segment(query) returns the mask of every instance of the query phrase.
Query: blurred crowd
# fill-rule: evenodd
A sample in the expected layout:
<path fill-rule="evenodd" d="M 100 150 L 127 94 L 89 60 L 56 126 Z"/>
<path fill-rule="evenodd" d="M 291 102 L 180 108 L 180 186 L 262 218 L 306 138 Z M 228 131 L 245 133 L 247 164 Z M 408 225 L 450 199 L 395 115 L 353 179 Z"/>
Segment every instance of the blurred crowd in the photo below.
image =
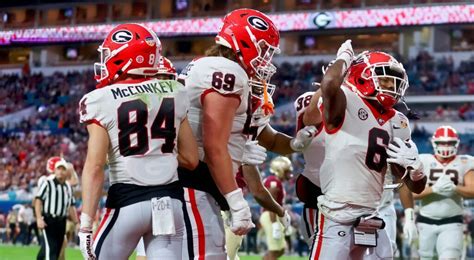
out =
<path fill-rule="evenodd" d="M 39 176 L 46 174 L 44 165 L 47 158 L 54 155 L 61 155 L 73 163 L 80 174 L 85 153 L 87 136 L 84 126 L 79 125 L 77 106 L 79 99 L 86 93 L 94 89 L 96 85 L 91 71 L 63 74 L 58 72 L 50 76 L 39 74 L 16 76 L 18 75 L 0 75 L 0 146 L 0 199 L 20 197 L 31 192 Z M 451 94 L 474 94 L 474 59 L 468 59 L 455 68 L 452 58 L 435 59 L 426 52 L 420 52 L 416 59 L 404 61 L 410 78 L 411 86 L 408 91 L 412 94 L 423 94 L 427 93 L 436 95 Z M 320 81 L 323 75 L 321 68 L 327 61 L 296 63 L 282 62 L 271 82 L 278 86 L 273 97 L 277 108 L 293 102 L 302 93 L 316 89 L 311 83 Z M 459 107 L 440 105 L 432 110 L 417 111 L 422 120 L 433 121 L 474 121 L 474 106 L 468 102 Z M 279 130 L 292 135 L 295 131 L 295 114 L 286 109 L 273 115 L 272 125 Z M 2 120 L 2 117 L 26 108 L 34 108 L 23 120 Z M 301 158 L 296 156 L 296 173 L 302 168 L 303 163 Z M 467 140 L 469 146 L 472 140 Z"/>

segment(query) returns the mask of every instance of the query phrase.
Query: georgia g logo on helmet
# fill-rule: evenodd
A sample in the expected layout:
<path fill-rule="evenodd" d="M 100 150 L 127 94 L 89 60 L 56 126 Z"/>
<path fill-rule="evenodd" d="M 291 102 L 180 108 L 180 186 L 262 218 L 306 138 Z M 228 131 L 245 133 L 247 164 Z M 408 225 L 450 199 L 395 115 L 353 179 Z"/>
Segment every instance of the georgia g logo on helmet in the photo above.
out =
<path fill-rule="evenodd" d="M 112 35 L 111 40 L 116 43 L 123 44 L 128 42 L 132 40 L 133 36 L 131 32 L 127 30 L 119 30 Z"/>
<path fill-rule="evenodd" d="M 250 16 L 248 19 L 249 24 L 254 28 L 263 31 L 265 31 L 269 29 L 269 27 L 268 23 L 261 18 L 256 16 Z"/>

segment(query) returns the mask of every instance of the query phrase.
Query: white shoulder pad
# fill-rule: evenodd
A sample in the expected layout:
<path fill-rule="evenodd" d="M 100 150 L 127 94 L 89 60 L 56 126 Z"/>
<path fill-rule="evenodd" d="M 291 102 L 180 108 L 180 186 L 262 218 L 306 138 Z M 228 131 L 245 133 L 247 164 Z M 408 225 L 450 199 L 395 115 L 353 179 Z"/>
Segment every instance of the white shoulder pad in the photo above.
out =
<path fill-rule="evenodd" d="M 309 105 L 311 101 L 311 99 L 315 92 L 307 92 L 301 95 L 295 100 L 294 105 L 297 115 L 298 116 L 302 114 Z"/>
<path fill-rule="evenodd" d="M 106 126 L 107 122 L 105 122 L 105 114 L 101 113 L 100 94 L 98 90 L 95 90 L 83 96 L 79 103 L 79 110 L 80 122 L 88 124 L 91 123 L 95 123 L 100 125 L 104 127 Z"/>
<path fill-rule="evenodd" d="M 244 88 L 248 88 L 248 77 L 246 73 L 238 63 L 222 57 L 205 57 L 196 60 L 187 66 L 190 66 L 189 71 L 185 71 L 181 77 L 181 78 L 185 78 L 186 86 L 188 86 L 187 80 L 192 81 L 190 84 L 194 85 L 199 83 L 199 88 L 205 88 L 212 89 L 223 95 L 242 95 Z"/>

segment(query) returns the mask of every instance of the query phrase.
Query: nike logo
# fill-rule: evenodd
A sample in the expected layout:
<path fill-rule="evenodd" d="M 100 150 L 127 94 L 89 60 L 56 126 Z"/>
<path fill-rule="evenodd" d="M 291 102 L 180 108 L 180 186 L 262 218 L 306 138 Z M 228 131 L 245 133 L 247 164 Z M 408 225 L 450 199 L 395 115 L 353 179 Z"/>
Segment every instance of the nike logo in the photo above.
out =
<path fill-rule="evenodd" d="M 412 158 L 405 158 L 408 160 L 415 161 L 417 159 L 414 157 Z"/>
<path fill-rule="evenodd" d="M 393 125 L 393 129 L 400 129 L 402 128 L 395 125 Z"/>

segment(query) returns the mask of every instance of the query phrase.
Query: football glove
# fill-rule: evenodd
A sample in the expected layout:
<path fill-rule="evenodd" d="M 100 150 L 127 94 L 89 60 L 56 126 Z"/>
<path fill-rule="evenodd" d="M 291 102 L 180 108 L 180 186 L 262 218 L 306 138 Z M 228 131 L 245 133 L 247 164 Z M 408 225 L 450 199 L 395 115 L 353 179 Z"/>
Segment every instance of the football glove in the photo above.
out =
<path fill-rule="evenodd" d="M 267 155 L 266 151 L 267 151 L 264 147 L 259 145 L 257 141 L 248 141 L 245 145 L 242 161 L 242 164 L 248 165 L 252 165 L 256 166 L 263 163 L 265 160 Z"/>
<path fill-rule="evenodd" d="M 406 169 L 409 173 L 412 181 L 416 181 L 421 180 L 424 176 L 422 164 L 419 158 L 418 152 L 417 148 L 415 144 L 412 140 L 405 142 L 396 136 L 391 144 L 388 145 L 387 154 L 389 157 L 387 160 L 388 163 L 394 163 L 399 165 Z"/>
<path fill-rule="evenodd" d="M 449 175 L 442 175 L 431 188 L 432 188 L 433 193 L 434 193 L 447 197 L 451 197 L 455 190 L 456 186 L 451 180 Z"/>
<path fill-rule="evenodd" d="M 282 238 L 283 234 L 281 226 L 281 224 L 277 222 L 273 222 L 272 225 L 272 237 L 276 240 L 278 240 Z"/>
<path fill-rule="evenodd" d="M 92 224 L 92 218 L 85 213 L 82 213 L 80 217 L 80 229 L 78 233 L 78 235 L 80 242 L 80 249 L 81 253 L 86 260 L 95 260 L 96 258 L 95 254 L 93 250 Z"/>
<path fill-rule="evenodd" d="M 284 215 L 283 217 L 279 217 L 279 220 L 280 222 L 283 226 L 285 230 L 288 229 L 291 224 L 291 217 L 287 210 L 285 210 Z"/>
<path fill-rule="evenodd" d="M 230 208 L 231 215 L 230 216 L 230 228 L 233 233 L 237 235 L 244 235 L 248 233 L 251 229 L 256 226 L 252 223 L 250 209 L 247 202 L 243 196 L 242 190 L 240 188 L 235 190 L 224 195 L 225 198 Z"/>
<path fill-rule="evenodd" d="M 412 242 L 418 238 L 418 234 L 417 229 L 415 222 L 414 216 L 414 212 L 413 208 L 408 208 L 404 210 L 405 216 L 405 217 L 403 229 L 404 238 L 407 242 L 410 246 Z"/>
<path fill-rule="evenodd" d="M 345 64 L 345 65 L 343 68 L 343 73 L 345 73 L 347 69 L 348 69 L 354 58 L 354 52 L 351 44 L 351 40 L 346 40 L 340 47 L 337 52 L 336 60 L 343 60 Z"/>
<path fill-rule="evenodd" d="M 306 126 L 298 131 L 295 138 L 293 138 L 290 142 L 290 146 L 292 150 L 299 152 L 304 150 L 309 145 L 316 134 L 318 129 L 314 126 Z"/>

